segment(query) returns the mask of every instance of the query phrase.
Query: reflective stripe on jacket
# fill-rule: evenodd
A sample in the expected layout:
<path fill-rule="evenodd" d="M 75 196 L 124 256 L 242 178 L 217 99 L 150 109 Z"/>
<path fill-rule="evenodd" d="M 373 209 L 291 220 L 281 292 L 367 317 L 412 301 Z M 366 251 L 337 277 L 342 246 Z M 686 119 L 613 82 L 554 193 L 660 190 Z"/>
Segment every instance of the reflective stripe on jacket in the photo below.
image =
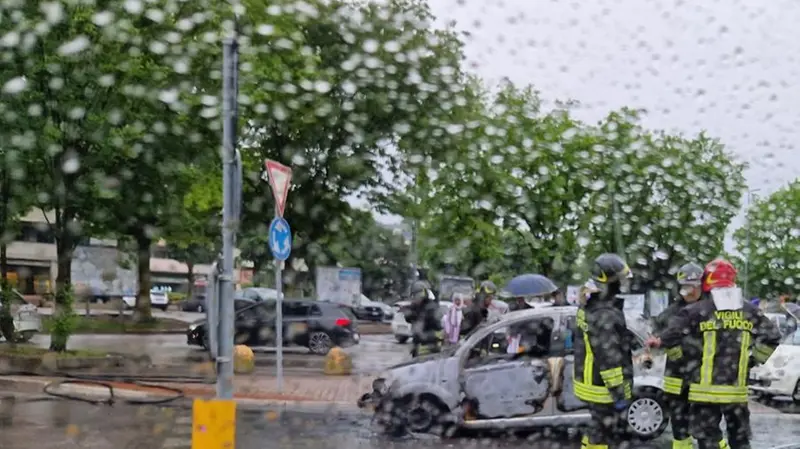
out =
<path fill-rule="evenodd" d="M 749 303 L 744 303 L 742 309 L 718 311 L 711 299 L 704 299 L 680 310 L 671 321 L 667 329 L 661 333 L 662 346 L 668 348 L 677 346 L 686 338 L 697 338 L 701 346 L 698 354 L 694 355 L 694 367 L 689 374 L 689 401 L 694 402 L 723 404 L 746 403 L 748 393 L 747 382 L 750 365 L 749 356 L 751 349 L 756 360 L 762 363 L 770 356 L 780 342 L 781 336 L 776 326 L 759 310 Z"/>
<path fill-rule="evenodd" d="M 577 313 L 574 335 L 574 394 L 585 403 L 610 404 L 623 399 L 630 399 L 632 395 L 633 368 L 630 337 L 622 310 L 616 308 L 609 302 L 591 299 Z"/>

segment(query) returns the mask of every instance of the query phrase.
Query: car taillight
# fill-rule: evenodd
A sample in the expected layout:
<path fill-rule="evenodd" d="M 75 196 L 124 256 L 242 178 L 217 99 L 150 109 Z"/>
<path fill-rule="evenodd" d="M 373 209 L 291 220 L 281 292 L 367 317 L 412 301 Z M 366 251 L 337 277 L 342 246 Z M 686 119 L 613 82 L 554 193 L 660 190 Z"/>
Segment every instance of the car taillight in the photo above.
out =
<path fill-rule="evenodd" d="M 351 320 L 346 318 L 340 318 L 335 321 L 335 325 L 341 327 L 345 327 L 350 326 L 351 322 Z"/>

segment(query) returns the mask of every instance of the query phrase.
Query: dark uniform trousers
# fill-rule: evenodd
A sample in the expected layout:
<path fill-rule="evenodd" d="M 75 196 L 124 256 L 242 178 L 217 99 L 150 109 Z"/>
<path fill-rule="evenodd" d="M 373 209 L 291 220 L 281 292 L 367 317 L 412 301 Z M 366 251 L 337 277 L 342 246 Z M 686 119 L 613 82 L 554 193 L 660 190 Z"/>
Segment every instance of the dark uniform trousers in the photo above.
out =
<path fill-rule="evenodd" d="M 694 447 L 692 442 L 690 425 L 691 417 L 690 403 L 688 401 L 688 387 L 684 386 L 681 390 L 680 394 L 665 393 L 664 397 L 669 415 L 673 438 L 672 449 L 693 449 Z"/>
<path fill-rule="evenodd" d="M 631 448 L 628 442 L 627 423 L 625 419 L 624 412 L 616 410 L 613 405 L 599 404 L 589 404 L 589 411 L 591 415 L 591 421 L 588 429 L 583 438 L 581 448 L 584 449 L 602 449 Z"/>
<path fill-rule="evenodd" d="M 698 442 L 698 449 L 750 449 L 751 430 L 750 425 L 750 414 L 747 404 L 719 404 L 691 403 L 692 434 Z M 725 440 L 720 425 L 723 417 L 725 418 L 727 430 L 727 443 Z"/>

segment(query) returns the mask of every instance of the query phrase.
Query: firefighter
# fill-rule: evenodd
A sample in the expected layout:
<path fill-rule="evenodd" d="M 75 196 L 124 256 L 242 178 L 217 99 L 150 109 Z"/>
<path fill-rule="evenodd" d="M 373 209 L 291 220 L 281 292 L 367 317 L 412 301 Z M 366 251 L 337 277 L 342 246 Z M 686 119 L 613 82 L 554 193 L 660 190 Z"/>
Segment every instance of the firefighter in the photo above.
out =
<path fill-rule="evenodd" d="M 429 285 L 426 281 L 417 281 L 412 284 L 410 295 L 410 304 L 404 314 L 407 321 L 411 324 L 413 345 L 411 353 L 413 357 L 439 352 L 443 344 L 444 336 L 442 322 L 442 314 Z"/>
<path fill-rule="evenodd" d="M 633 365 L 630 340 L 622 307 L 624 303 L 616 295 L 626 292 L 631 272 L 624 260 L 616 254 L 603 254 L 596 259 L 592 268 L 591 279 L 586 286 L 590 294 L 586 302 L 578 311 L 574 336 L 574 394 L 588 404 L 592 419 L 590 427 L 582 439 L 582 449 L 605 449 L 623 442 L 626 425 L 624 416 L 632 397 Z"/>
<path fill-rule="evenodd" d="M 689 382 L 688 399 L 690 403 L 692 435 L 698 442 L 699 449 L 750 449 L 750 430 L 747 383 L 749 370 L 749 352 L 752 348 L 753 358 L 762 364 L 780 343 L 781 337 L 779 330 L 762 312 L 743 298 L 741 290 L 736 287 L 736 269 L 728 260 L 718 259 L 711 262 L 705 267 L 702 279 L 703 299 L 680 310 L 659 337 L 650 337 L 646 344 L 651 347 L 674 347 L 680 345 L 682 340 L 697 340 L 700 346 L 697 354 L 691 355 L 684 353 L 684 357 L 692 357 L 690 372 L 687 378 Z M 723 415 L 726 421 L 728 440 L 724 439 L 720 425 Z"/>
<path fill-rule="evenodd" d="M 690 414 L 688 398 L 688 385 L 685 380 L 688 367 L 683 356 L 684 347 L 689 353 L 695 346 L 685 340 L 682 344 L 666 350 L 667 356 L 664 384 L 665 396 L 673 434 L 672 449 L 694 449 L 690 433 Z M 667 328 L 670 319 L 686 306 L 694 303 L 700 299 L 702 292 L 702 285 L 703 267 L 693 263 L 689 263 L 682 266 L 677 272 L 676 279 L 680 288 L 678 298 L 674 301 L 659 315 L 654 320 L 654 335 L 657 336 Z"/>
<path fill-rule="evenodd" d="M 469 307 L 465 308 L 463 320 L 461 326 L 461 335 L 467 335 L 488 319 L 489 313 L 489 309 L 497 292 L 497 288 L 493 282 L 488 280 L 482 282 L 477 290 L 473 300 Z"/>

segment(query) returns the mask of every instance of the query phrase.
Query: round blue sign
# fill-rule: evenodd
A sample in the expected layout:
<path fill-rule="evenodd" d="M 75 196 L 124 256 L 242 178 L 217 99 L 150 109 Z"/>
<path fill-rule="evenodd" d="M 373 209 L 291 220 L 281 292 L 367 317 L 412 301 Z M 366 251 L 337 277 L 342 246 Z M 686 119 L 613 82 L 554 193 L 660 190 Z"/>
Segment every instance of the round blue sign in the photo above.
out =
<path fill-rule="evenodd" d="M 291 231 L 288 223 L 283 217 L 276 217 L 271 223 L 269 229 L 269 246 L 273 255 L 277 260 L 285 261 L 290 257 L 292 242 Z"/>

